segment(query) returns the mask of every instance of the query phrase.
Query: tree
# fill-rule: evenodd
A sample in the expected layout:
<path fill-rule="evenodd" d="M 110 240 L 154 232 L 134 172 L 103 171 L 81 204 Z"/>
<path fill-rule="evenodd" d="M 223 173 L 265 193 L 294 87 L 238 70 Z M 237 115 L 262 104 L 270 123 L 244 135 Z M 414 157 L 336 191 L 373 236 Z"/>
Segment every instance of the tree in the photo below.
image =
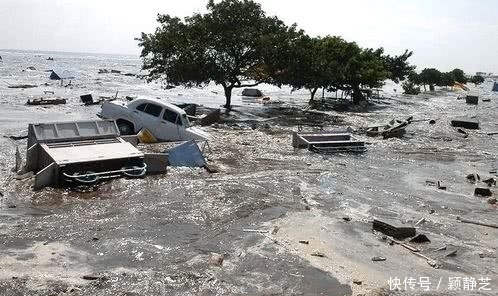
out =
<path fill-rule="evenodd" d="M 483 76 L 479 75 L 476 75 L 471 77 L 470 82 L 474 83 L 476 86 L 484 82 L 485 80 Z"/>
<path fill-rule="evenodd" d="M 316 92 L 319 88 L 325 88 L 331 90 L 336 90 L 342 87 L 342 83 L 345 79 L 346 71 L 348 64 L 352 57 L 360 53 L 360 48 L 354 43 L 350 43 L 339 37 L 335 36 L 331 36 L 312 38 L 308 36 L 303 36 L 293 49 L 292 57 L 288 62 L 288 67 L 285 68 L 285 74 L 281 76 L 279 80 L 281 84 L 286 84 L 292 86 L 294 90 L 303 88 L 310 91 L 310 104 L 313 100 Z"/>
<path fill-rule="evenodd" d="M 352 56 L 346 67 L 345 74 L 345 79 L 340 88 L 346 90 L 350 89 L 352 92 L 353 103 L 358 103 L 366 99 L 365 98 L 361 90 L 362 86 L 373 88 L 382 86 L 385 80 L 389 77 L 390 73 L 386 68 L 386 65 L 383 56 L 383 48 L 375 49 L 377 50 L 366 48 L 368 49 L 360 49 L 359 53 Z M 359 49 L 355 43 L 354 45 Z"/>
<path fill-rule="evenodd" d="M 141 38 L 137 39 L 142 50 L 143 69 L 149 71 L 148 81 L 157 80 L 164 80 L 173 85 L 182 85 L 186 87 L 203 86 L 212 81 L 218 85 L 223 85 L 226 100 L 225 107 L 230 109 L 232 89 L 237 88 L 255 86 L 264 82 L 273 83 L 275 79 L 280 74 L 294 40 L 299 38 L 303 33 L 297 30 L 295 25 L 288 27 L 276 17 L 267 17 L 259 4 L 250 0 L 223 0 L 217 3 L 211 0 L 207 4 L 208 13 L 204 14 L 196 14 L 183 20 L 167 15 L 159 15 L 157 20 L 159 25 L 154 33 L 150 34 L 142 33 Z"/>
<path fill-rule="evenodd" d="M 436 85 L 440 84 L 441 78 L 441 72 L 438 70 L 434 68 L 424 68 L 419 75 L 421 83 L 423 84 L 424 88 L 424 90 L 426 90 L 425 85 L 429 85 L 431 91 L 434 91 L 434 85 Z"/>
<path fill-rule="evenodd" d="M 465 84 L 468 80 L 466 76 L 466 75 L 463 70 L 457 68 L 453 70 L 450 73 L 453 75 L 454 81 Z"/>
<path fill-rule="evenodd" d="M 418 95 L 420 92 L 420 87 L 416 86 L 416 85 L 413 81 L 409 80 L 407 80 L 402 83 L 402 87 L 404 91 L 404 94 L 414 95 Z"/>
<path fill-rule="evenodd" d="M 413 72 L 415 68 L 415 66 L 409 64 L 408 59 L 412 56 L 413 52 L 406 50 L 402 55 L 392 57 L 389 55 L 384 56 L 384 60 L 386 65 L 386 67 L 389 72 L 388 78 L 392 80 L 396 83 L 403 81 L 407 78 L 409 74 Z"/>
<path fill-rule="evenodd" d="M 456 80 L 455 77 L 454 72 L 443 72 L 445 73 L 441 73 L 439 81 L 436 84 L 436 85 L 441 86 L 448 86 L 452 87 L 454 84 Z"/>

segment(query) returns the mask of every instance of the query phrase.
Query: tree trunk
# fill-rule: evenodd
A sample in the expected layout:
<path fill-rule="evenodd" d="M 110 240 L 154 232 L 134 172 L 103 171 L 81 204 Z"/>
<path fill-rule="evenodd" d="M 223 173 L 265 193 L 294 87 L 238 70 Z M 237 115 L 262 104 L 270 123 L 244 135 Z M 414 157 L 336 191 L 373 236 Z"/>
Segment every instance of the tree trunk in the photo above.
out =
<path fill-rule="evenodd" d="M 226 100 L 224 107 L 228 109 L 231 109 L 231 98 L 233 86 L 228 86 L 225 84 L 223 84 L 224 91 Z"/>
<path fill-rule="evenodd" d="M 358 104 L 365 99 L 360 90 L 360 88 L 358 84 L 353 84 L 352 87 L 352 96 L 353 102 L 354 104 Z"/>
<path fill-rule="evenodd" d="M 433 92 L 435 91 L 435 87 L 434 84 L 430 84 L 429 87 L 430 91 Z"/>
<path fill-rule="evenodd" d="M 319 88 L 313 88 L 315 89 L 310 89 L 311 97 L 309 103 L 311 105 L 314 99 L 314 97 L 318 89 Z"/>
<path fill-rule="evenodd" d="M 426 89 L 426 84 L 422 85 L 424 86 L 424 92 L 428 91 Z"/>

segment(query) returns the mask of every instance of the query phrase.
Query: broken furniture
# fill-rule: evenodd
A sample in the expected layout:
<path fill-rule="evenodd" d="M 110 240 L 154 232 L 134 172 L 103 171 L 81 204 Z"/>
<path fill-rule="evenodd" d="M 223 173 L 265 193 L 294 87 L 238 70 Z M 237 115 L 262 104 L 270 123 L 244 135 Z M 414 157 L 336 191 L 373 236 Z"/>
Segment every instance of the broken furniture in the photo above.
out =
<path fill-rule="evenodd" d="M 119 131 L 115 121 L 107 120 L 105 121 L 89 121 L 28 124 L 28 147 L 26 159 L 26 171 L 32 171 L 36 174 L 35 179 L 34 189 L 39 189 L 46 186 L 87 185 L 93 184 L 101 180 L 117 177 L 143 177 L 148 169 L 144 159 L 144 154 L 131 144 L 134 139 L 126 139 L 119 136 Z M 166 163 L 162 171 L 166 171 Z"/>
<path fill-rule="evenodd" d="M 306 148 L 311 151 L 315 152 L 324 153 L 351 152 L 362 152 L 366 151 L 365 142 L 359 141 L 350 134 L 352 133 L 344 132 L 293 132 L 292 137 L 292 144 L 294 148 Z"/>

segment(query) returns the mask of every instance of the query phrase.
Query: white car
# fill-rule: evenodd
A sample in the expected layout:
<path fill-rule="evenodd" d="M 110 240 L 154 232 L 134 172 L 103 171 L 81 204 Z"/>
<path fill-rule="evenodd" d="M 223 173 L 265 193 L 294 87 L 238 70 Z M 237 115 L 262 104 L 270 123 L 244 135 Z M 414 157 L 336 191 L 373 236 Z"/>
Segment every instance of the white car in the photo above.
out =
<path fill-rule="evenodd" d="M 145 128 L 155 136 L 160 141 L 177 141 L 200 140 L 208 140 L 209 136 L 206 132 L 198 128 L 191 126 L 186 113 L 184 110 L 174 105 L 157 99 L 145 98 L 138 98 L 128 103 L 117 101 L 108 101 L 104 103 L 98 116 L 104 119 L 112 119 L 116 121 L 121 135 L 129 135 L 138 133 L 141 129 Z"/>

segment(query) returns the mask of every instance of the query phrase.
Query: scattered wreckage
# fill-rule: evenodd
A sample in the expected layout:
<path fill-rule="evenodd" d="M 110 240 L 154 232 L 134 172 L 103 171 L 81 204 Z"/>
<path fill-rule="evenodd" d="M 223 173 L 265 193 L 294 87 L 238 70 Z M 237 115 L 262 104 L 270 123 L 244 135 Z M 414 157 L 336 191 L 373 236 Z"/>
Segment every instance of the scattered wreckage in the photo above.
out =
<path fill-rule="evenodd" d="M 367 136 L 374 137 L 381 136 L 385 139 L 396 137 L 397 138 L 401 138 L 406 132 L 405 128 L 412 122 L 413 118 L 414 117 L 410 117 L 405 120 L 398 120 L 392 119 L 388 124 L 368 127 L 366 131 Z"/>
<path fill-rule="evenodd" d="M 66 99 L 60 98 L 37 98 L 35 99 L 27 99 L 29 100 L 25 103 L 28 105 L 55 105 L 66 104 Z"/>
<path fill-rule="evenodd" d="M 307 132 L 293 132 L 292 137 L 292 144 L 294 148 L 306 148 L 311 151 L 319 153 L 357 152 L 362 153 L 366 150 L 365 142 L 360 141 L 353 137 L 349 130 L 335 130 L 337 131 Z"/>
<path fill-rule="evenodd" d="M 119 128 L 114 120 L 98 120 L 96 121 L 83 121 L 29 124 L 28 128 L 26 162 L 23 172 L 34 172 L 34 190 L 40 189 L 47 186 L 58 187 L 67 187 L 90 186 L 108 179 L 123 177 L 130 178 L 140 178 L 148 174 L 157 174 L 166 173 L 168 166 L 204 167 L 209 172 L 216 172 L 208 167 L 201 150 L 194 140 L 187 141 L 160 153 L 144 153 L 137 148 L 141 135 L 120 136 Z"/>
<path fill-rule="evenodd" d="M 121 176 L 132 177 L 141 177 L 145 175 L 147 168 L 145 155 L 129 142 L 119 136 L 119 131 L 115 122 L 111 120 L 105 121 L 88 121 L 30 124 L 28 128 L 28 135 L 25 171 L 33 171 L 35 175 L 34 189 L 39 189 L 46 186 L 83 185 L 93 184 L 100 180 Z"/>

